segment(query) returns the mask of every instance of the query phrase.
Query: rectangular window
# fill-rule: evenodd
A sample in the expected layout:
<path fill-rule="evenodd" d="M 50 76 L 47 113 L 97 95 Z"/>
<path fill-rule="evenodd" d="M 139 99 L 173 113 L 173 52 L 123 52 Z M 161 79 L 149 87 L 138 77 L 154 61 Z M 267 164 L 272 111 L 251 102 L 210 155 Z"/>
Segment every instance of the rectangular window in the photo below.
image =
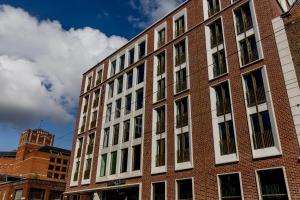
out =
<path fill-rule="evenodd" d="M 158 87 L 157 94 L 157 101 L 161 100 L 165 98 L 165 78 L 163 78 L 157 81 L 157 89 Z"/>
<path fill-rule="evenodd" d="M 114 126 L 113 141 L 113 145 L 117 145 L 119 140 L 119 124 L 117 124 L 115 125 Z"/>
<path fill-rule="evenodd" d="M 193 198 L 193 186 L 192 179 L 187 179 L 183 180 L 179 180 L 175 181 L 177 182 L 177 199 L 180 200 L 192 200 Z"/>
<path fill-rule="evenodd" d="M 137 84 L 142 83 L 144 80 L 144 64 L 143 64 L 137 67 Z"/>
<path fill-rule="evenodd" d="M 165 106 L 163 106 L 161 107 L 157 109 L 156 108 L 157 119 L 156 130 L 156 134 L 159 134 L 165 132 Z"/>
<path fill-rule="evenodd" d="M 189 148 L 190 148 L 189 136 L 189 132 L 185 132 L 187 133 L 182 133 L 177 135 L 177 163 L 181 163 L 190 161 L 190 152 Z"/>
<path fill-rule="evenodd" d="M 137 146 L 133 146 L 133 171 L 140 170 L 141 160 L 141 145 L 135 145 Z"/>
<path fill-rule="evenodd" d="M 165 200 L 166 193 L 165 188 L 165 182 L 160 182 L 158 183 L 153 183 L 153 200 Z"/>
<path fill-rule="evenodd" d="M 89 95 L 87 95 L 84 97 L 84 101 L 85 103 L 83 109 L 83 113 L 86 113 L 88 109 L 88 107 Z"/>
<path fill-rule="evenodd" d="M 113 152 L 111 154 L 111 163 L 110 174 L 112 175 L 116 174 L 116 169 L 117 155 L 117 151 Z"/>
<path fill-rule="evenodd" d="M 97 112 L 98 114 L 97 110 L 93 112 L 92 115 L 92 120 L 90 126 L 90 128 L 95 128 L 96 127 L 97 117 Z"/>
<path fill-rule="evenodd" d="M 118 94 L 122 93 L 123 89 L 123 76 L 122 76 L 117 79 L 118 85 L 117 94 Z"/>
<path fill-rule="evenodd" d="M 236 25 L 237 33 L 239 34 L 244 33 L 249 30 L 253 28 L 253 24 L 251 15 L 251 11 L 249 3 L 246 3 L 234 11 L 236 19 Z"/>
<path fill-rule="evenodd" d="M 110 128 L 106 128 L 104 131 L 103 142 L 103 146 L 104 148 L 108 147 L 109 143 L 109 140 Z"/>
<path fill-rule="evenodd" d="M 125 67 L 125 55 L 124 53 L 121 57 L 120 55 L 119 62 L 119 66 L 121 72 Z"/>
<path fill-rule="evenodd" d="M 89 157 L 86 161 L 86 165 L 84 173 L 84 179 L 89 179 L 90 177 L 91 163 L 92 159 L 90 158 Z"/>
<path fill-rule="evenodd" d="M 178 93 L 187 89 L 187 72 L 186 68 L 184 68 L 176 72 L 176 93 Z"/>
<path fill-rule="evenodd" d="M 215 89 L 216 97 L 216 101 L 217 115 L 219 116 L 224 115 L 231 112 L 231 106 L 230 95 L 228 82 L 225 82 L 219 85 L 214 88 Z"/>
<path fill-rule="evenodd" d="M 240 47 L 241 59 L 242 65 L 245 65 L 249 63 L 253 62 L 259 58 L 258 55 L 257 45 L 256 43 L 255 34 L 244 39 L 239 42 Z"/>
<path fill-rule="evenodd" d="M 123 128 L 123 142 L 125 142 L 129 141 L 130 129 L 130 120 L 126 120 L 128 121 L 124 121 Z"/>
<path fill-rule="evenodd" d="M 226 200 L 231 199 L 242 200 L 242 198 L 240 182 L 239 174 L 235 174 L 220 175 L 219 178 L 220 186 L 219 184 L 220 190 L 221 200 Z"/>
<path fill-rule="evenodd" d="M 271 170 L 267 170 L 259 171 L 257 172 L 260 186 L 261 196 L 262 200 L 276 200 L 278 199 L 283 200 L 287 200 L 289 199 L 287 191 L 287 186 L 286 186 L 284 174 L 282 169 L 269 169 Z"/>
<path fill-rule="evenodd" d="M 81 126 L 80 131 L 82 134 L 85 130 L 86 120 L 86 116 L 83 116 L 82 121 L 82 125 Z"/>
<path fill-rule="evenodd" d="M 226 73 L 227 73 L 227 66 L 226 61 L 225 50 L 223 49 L 216 52 L 217 53 L 212 54 L 213 64 L 213 73 L 214 77 L 217 77 L 222 75 Z"/>
<path fill-rule="evenodd" d="M 108 94 L 108 98 L 112 98 L 114 94 L 114 81 L 111 81 L 109 84 Z"/>
<path fill-rule="evenodd" d="M 90 134 L 89 137 L 89 143 L 87 149 L 87 154 L 89 155 L 93 153 L 94 141 L 95 134 Z"/>
<path fill-rule="evenodd" d="M 115 75 L 116 71 L 116 62 L 117 64 L 116 60 L 115 60 L 111 62 L 111 67 L 110 76 L 111 76 Z"/>
<path fill-rule="evenodd" d="M 78 179 L 78 175 L 79 171 L 80 161 L 77 161 L 75 167 L 75 171 L 73 177 L 73 181 L 75 181 L 75 183 Z"/>
<path fill-rule="evenodd" d="M 14 200 L 21 200 L 22 198 L 22 196 L 23 190 L 21 189 L 17 190 L 16 190 L 14 194 Z"/>
<path fill-rule="evenodd" d="M 157 58 L 157 76 L 162 75 L 164 72 L 165 74 L 165 51 L 161 53 L 156 56 Z"/>
<path fill-rule="evenodd" d="M 93 108 L 97 108 L 99 104 L 100 89 L 96 90 L 94 93 L 94 97 Z"/>
<path fill-rule="evenodd" d="M 106 123 L 111 121 L 112 108 L 112 104 L 111 103 L 107 105 L 106 116 L 106 120 L 105 121 Z"/>
<path fill-rule="evenodd" d="M 221 44 L 223 44 L 223 37 L 222 24 L 221 19 L 219 19 L 217 20 L 210 25 L 209 24 L 210 34 L 211 48 L 213 48 Z"/>
<path fill-rule="evenodd" d="M 175 45 L 175 65 L 177 66 L 182 64 L 186 62 L 186 55 L 185 40 L 183 40 L 179 42 Z"/>
<path fill-rule="evenodd" d="M 162 29 L 158 31 L 157 35 L 158 35 L 157 47 L 159 48 L 164 45 L 166 41 L 166 36 L 165 38 L 166 34 L 166 30 L 167 29 L 163 28 Z"/>
<path fill-rule="evenodd" d="M 134 138 L 137 139 L 135 138 L 140 138 L 142 135 L 142 115 L 135 117 L 135 131 Z"/>
<path fill-rule="evenodd" d="M 107 154 L 103 154 L 101 157 L 101 164 L 100 173 L 100 177 L 102 177 L 106 175 L 106 168 L 107 158 Z"/>
<path fill-rule="evenodd" d="M 120 172 L 122 173 L 127 172 L 128 156 L 128 148 L 124 149 L 122 149 L 121 154 L 122 154 L 121 157 L 121 167 Z"/>
<path fill-rule="evenodd" d="M 143 58 L 145 56 L 146 52 L 146 41 L 144 41 L 140 43 L 139 46 L 139 59 Z"/>
<path fill-rule="evenodd" d="M 127 75 L 127 89 L 128 89 L 132 88 L 133 84 L 133 71 L 132 70 L 128 72 Z"/>
<path fill-rule="evenodd" d="M 211 16 L 215 14 L 220 11 L 220 7 L 219 0 L 207 0 L 208 8 L 208 16 Z"/>
<path fill-rule="evenodd" d="M 77 157 L 77 158 L 81 157 L 82 149 L 83 142 L 83 138 L 79 138 L 78 141 Z"/>
<path fill-rule="evenodd" d="M 159 139 L 161 140 L 157 140 L 156 159 L 156 167 L 164 166 L 165 164 L 165 139 Z"/>
<path fill-rule="evenodd" d="M 126 96 L 125 99 L 125 115 L 129 114 L 131 111 L 132 98 L 132 94 L 130 94 Z"/>
<path fill-rule="evenodd" d="M 177 113 L 176 120 L 176 128 L 180 128 L 188 125 L 188 98 L 184 98 L 179 100 L 176 102 L 176 109 Z"/>
<path fill-rule="evenodd" d="M 135 54 L 134 56 L 135 52 L 135 50 L 133 47 L 130 51 L 129 49 L 129 65 L 133 64 L 135 60 L 134 61 Z"/>
<path fill-rule="evenodd" d="M 99 85 L 102 81 L 102 70 L 98 70 L 100 71 L 97 71 L 97 78 L 96 85 Z"/>
<path fill-rule="evenodd" d="M 123 99 L 119 98 L 121 99 L 116 100 L 115 109 L 115 119 L 120 117 L 121 115 L 121 106 L 122 102 L 120 101 Z"/>
<path fill-rule="evenodd" d="M 89 91 L 91 88 L 92 80 L 92 76 L 90 76 L 89 78 L 88 76 L 87 85 L 86 91 Z"/>
<path fill-rule="evenodd" d="M 185 17 L 184 15 L 175 20 L 175 37 L 177 37 L 184 33 L 185 31 Z"/>
<path fill-rule="evenodd" d="M 219 128 L 220 142 L 220 149 L 221 155 L 226 155 L 236 153 L 235 136 L 232 119 L 228 121 L 224 122 L 218 124 Z"/>
<path fill-rule="evenodd" d="M 144 103 L 143 99 L 144 97 L 143 88 L 136 91 L 136 110 L 138 110 L 142 108 L 143 108 L 143 101 Z"/>

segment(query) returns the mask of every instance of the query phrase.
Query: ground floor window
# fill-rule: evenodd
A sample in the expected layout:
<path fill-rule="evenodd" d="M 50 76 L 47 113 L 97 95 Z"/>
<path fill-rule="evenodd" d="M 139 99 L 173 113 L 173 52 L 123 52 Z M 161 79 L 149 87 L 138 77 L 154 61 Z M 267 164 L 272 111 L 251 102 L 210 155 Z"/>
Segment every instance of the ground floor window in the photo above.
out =
<path fill-rule="evenodd" d="M 102 196 L 101 200 L 139 200 L 139 187 L 132 187 L 130 188 L 126 188 L 103 191 L 102 193 Z"/>
<path fill-rule="evenodd" d="M 152 200 L 165 200 L 165 182 L 161 182 L 157 183 L 153 183 L 153 189 Z"/>
<path fill-rule="evenodd" d="M 23 191 L 22 189 L 20 190 L 16 190 L 14 196 L 14 200 L 21 200 L 22 199 L 22 195 Z"/>
<path fill-rule="evenodd" d="M 283 169 L 279 168 L 277 169 L 263 170 L 257 172 L 260 189 L 262 200 L 287 200 L 289 199 L 288 195 L 287 190 Z"/>
<path fill-rule="evenodd" d="M 236 174 L 232 174 L 220 175 L 219 178 L 219 183 L 221 199 L 224 200 L 229 200 L 227 199 L 236 200 L 242 200 L 241 189 L 240 182 L 240 178 L 238 173 L 234 173 Z"/>
<path fill-rule="evenodd" d="M 177 180 L 177 199 L 180 200 L 193 200 L 193 186 L 192 179 L 185 179 L 183 180 Z"/>
<path fill-rule="evenodd" d="M 43 200 L 44 198 L 45 190 L 41 189 L 31 189 L 30 192 L 29 196 L 31 197 L 28 199 L 33 200 Z"/>

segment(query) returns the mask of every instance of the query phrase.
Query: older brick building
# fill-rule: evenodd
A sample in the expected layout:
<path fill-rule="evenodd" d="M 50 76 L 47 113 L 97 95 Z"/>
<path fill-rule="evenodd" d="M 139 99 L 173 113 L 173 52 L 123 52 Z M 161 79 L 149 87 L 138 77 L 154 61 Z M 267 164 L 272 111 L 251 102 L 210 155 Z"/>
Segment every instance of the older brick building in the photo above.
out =
<path fill-rule="evenodd" d="M 0 152 L 0 176 L 5 177 L 0 182 L 0 200 L 19 199 L 33 199 L 50 200 L 59 199 L 62 193 L 65 189 L 66 177 L 68 171 L 68 167 L 70 155 L 70 151 L 53 146 L 54 139 L 54 135 L 40 129 L 33 130 L 29 129 L 22 133 L 20 139 L 19 146 L 16 151 L 6 152 Z"/>
<path fill-rule="evenodd" d="M 92 68 L 83 75 L 79 109 L 73 146 L 71 165 L 65 198 L 105 200 L 112 199 L 129 200 L 196 199 L 300 199 L 300 166 L 299 161 L 300 151 L 300 91 L 294 63 L 300 56 L 296 54 L 292 57 L 290 45 L 287 38 L 287 23 L 283 14 L 295 9 L 294 0 L 188 0 L 166 16 L 155 23 L 125 45 Z"/>

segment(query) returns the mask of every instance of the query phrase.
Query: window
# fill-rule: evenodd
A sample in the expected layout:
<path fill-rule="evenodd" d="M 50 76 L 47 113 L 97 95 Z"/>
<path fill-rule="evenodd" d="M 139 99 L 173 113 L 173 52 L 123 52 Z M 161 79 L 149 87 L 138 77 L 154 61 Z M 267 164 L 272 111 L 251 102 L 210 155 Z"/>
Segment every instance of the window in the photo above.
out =
<path fill-rule="evenodd" d="M 177 66 L 182 64 L 186 62 L 186 53 L 185 44 L 185 40 L 183 40 L 181 41 L 175 45 L 175 65 Z"/>
<path fill-rule="evenodd" d="M 108 147 L 109 143 L 109 138 L 110 128 L 106 128 L 104 131 L 103 142 L 103 147 Z"/>
<path fill-rule="evenodd" d="M 91 89 L 92 77 L 91 75 L 89 78 L 88 76 L 87 83 L 86 91 L 89 91 Z"/>
<path fill-rule="evenodd" d="M 50 160 L 50 162 L 55 162 L 55 158 L 51 157 Z"/>
<path fill-rule="evenodd" d="M 87 154 L 89 155 L 93 153 L 94 139 L 95 135 L 94 134 L 90 134 L 89 137 L 89 143 L 87 149 Z"/>
<path fill-rule="evenodd" d="M 130 129 L 130 120 L 128 120 L 124 122 L 123 127 L 123 142 L 125 142 L 129 141 Z"/>
<path fill-rule="evenodd" d="M 75 170 L 73 178 L 73 181 L 77 181 L 78 179 L 78 175 L 79 171 L 80 161 L 77 161 L 75 166 Z"/>
<path fill-rule="evenodd" d="M 258 59 L 258 55 L 257 48 L 256 40 L 254 35 L 252 35 L 239 42 L 241 51 L 241 59 L 242 65 L 245 65 L 254 61 Z"/>
<path fill-rule="evenodd" d="M 178 93 L 187 89 L 187 75 L 186 68 L 184 68 L 176 72 L 176 93 Z"/>
<path fill-rule="evenodd" d="M 239 34 L 244 33 L 252 28 L 253 28 L 253 24 L 251 14 L 251 10 L 249 4 L 250 3 L 247 3 L 235 10 L 236 21 L 236 25 L 237 33 Z"/>
<path fill-rule="evenodd" d="M 61 163 L 62 160 L 59 158 L 57 158 L 56 161 L 58 164 L 62 164 Z"/>
<path fill-rule="evenodd" d="M 77 154 L 77 158 L 81 157 L 82 147 L 83 143 L 82 145 L 83 141 L 83 138 L 79 138 L 81 139 L 78 139 L 78 145 Z"/>
<path fill-rule="evenodd" d="M 97 119 L 97 115 L 98 111 L 97 110 L 93 112 L 92 115 L 92 120 L 90 126 L 91 128 L 95 128 L 96 126 Z"/>
<path fill-rule="evenodd" d="M 111 154 L 111 163 L 110 174 L 112 175 L 116 174 L 116 169 L 117 155 L 117 151 L 113 152 Z"/>
<path fill-rule="evenodd" d="M 157 101 L 161 100 L 165 98 L 165 78 L 161 78 L 163 79 L 158 80 L 157 83 L 158 90 L 157 91 Z"/>
<path fill-rule="evenodd" d="M 219 0 L 207 0 L 208 8 L 208 16 L 211 16 L 220 11 L 220 7 Z"/>
<path fill-rule="evenodd" d="M 228 121 L 219 123 L 219 127 L 220 141 L 220 149 L 221 155 L 226 155 L 234 153 L 236 153 L 235 140 L 235 136 L 234 131 L 233 124 L 232 120 Z"/>
<path fill-rule="evenodd" d="M 115 125 L 114 126 L 113 141 L 113 145 L 117 145 L 119 140 L 119 124 L 117 124 Z"/>
<path fill-rule="evenodd" d="M 242 200 L 241 189 L 240 183 L 240 179 L 239 174 L 235 174 L 220 175 L 219 178 L 219 183 L 220 190 L 221 200 L 234 199 L 238 200 Z"/>
<path fill-rule="evenodd" d="M 135 145 L 137 146 L 133 146 L 133 171 L 140 170 L 141 158 L 141 145 Z"/>
<path fill-rule="evenodd" d="M 188 125 L 188 100 L 187 98 L 183 98 L 183 99 L 177 101 L 176 104 L 177 113 L 176 120 L 176 127 L 179 128 L 183 127 Z"/>
<path fill-rule="evenodd" d="M 210 36 L 211 48 L 213 48 L 223 43 L 223 37 L 222 28 L 222 24 L 221 19 L 218 19 L 209 26 L 210 30 Z"/>
<path fill-rule="evenodd" d="M 83 116 L 82 121 L 82 123 L 80 131 L 81 133 L 84 132 L 85 128 L 86 118 L 86 116 Z"/>
<path fill-rule="evenodd" d="M 66 167 L 62 167 L 62 170 L 60 171 L 65 172 L 67 171 L 67 168 Z"/>
<path fill-rule="evenodd" d="M 215 87 L 216 97 L 216 102 L 217 114 L 218 116 L 223 115 L 224 115 L 231 112 L 231 106 L 230 95 L 228 82 L 225 82 Z"/>
<path fill-rule="evenodd" d="M 159 48 L 165 44 L 166 42 L 166 30 L 167 29 L 163 28 L 157 32 L 158 39 L 157 43 L 157 47 Z"/>
<path fill-rule="evenodd" d="M 16 190 L 14 194 L 14 200 L 21 200 L 22 199 L 22 195 L 23 191 L 21 188 L 20 190 Z"/>
<path fill-rule="evenodd" d="M 106 123 L 111 121 L 112 108 L 112 104 L 111 103 L 107 105 L 106 116 L 106 120 L 105 121 Z"/>
<path fill-rule="evenodd" d="M 146 41 L 144 41 L 140 43 L 138 47 L 139 47 L 139 59 L 143 58 L 145 56 L 146 50 Z"/>
<path fill-rule="evenodd" d="M 262 200 L 273 200 L 278 199 L 283 200 L 287 200 L 289 199 L 283 171 L 282 169 L 271 169 L 269 170 L 258 171 L 257 173 L 260 186 L 260 193 Z"/>
<path fill-rule="evenodd" d="M 213 73 L 214 77 L 217 77 L 226 73 L 227 73 L 227 69 L 226 62 L 225 52 L 223 48 L 222 50 L 221 50 L 217 52 L 212 55 L 213 61 Z"/>
<path fill-rule="evenodd" d="M 132 88 L 133 84 L 133 72 L 131 69 L 131 71 L 127 73 L 127 89 L 128 89 Z"/>
<path fill-rule="evenodd" d="M 143 89 L 143 88 L 136 91 L 136 110 L 138 110 L 142 108 L 143 108 L 143 97 L 144 99 L 143 94 Z"/>
<path fill-rule="evenodd" d="M 101 161 L 100 174 L 101 178 L 102 177 L 106 175 L 106 168 L 107 158 L 107 154 L 103 154 L 101 157 Z"/>
<path fill-rule="evenodd" d="M 120 56 L 119 61 L 119 70 L 122 71 L 125 67 L 125 54 L 124 54 Z"/>
<path fill-rule="evenodd" d="M 266 98 L 263 79 L 261 72 L 261 69 L 260 69 L 244 76 L 245 84 L 246 82 L 247 94 L 247 101 L 248 107 L 249 107 L 261 104 L 266 102 Z"/>
<path fill-rule="evenodd" d="M 133 64 L 134 63 L 134 59 L 135 55 L 134 57 L 135 51 L 135 50 L 133 47 L 130 51 L 129 49 L 129 65 Z"/>
<path fill-rule="evenodd" d="M 84 101 L 85 103 L 83 109 L 83 113 L 86 113 L 88 108 L 88 105 L 89 95 L 87 95 L 84 97 Z"/>
<path fill-rule="evenodd" d="M 159 134 L 165 132 L 165 106 L 163 106 L 157 109 L 156 110 L 157 117 L 156 130 L 156 134 Z"/>
<path fill-rule="evenodd" d="M 127 172 L 128 156 L 128 149 L 126 148 L 127 149 L 122 149 L 121 154 L 121 167 L 120 172 L 122 173 Z"/>
<path fill-rule="evenodd" d="M 51 165 L 48 166 L 48 170 L 53 170 L 54 169 L 54 165 L 49 164 Z"/>
<path fill-rule="evenodd" d="M 99 99 L 100 91 L 99 89 L 94 92 L 94 97 L 93 108 L 94 108 L 98 107 L 99 103 Z"/>
<path fill-rule="evenodd" d="M 189 147 L 190 149 L 189 138 L 189 134 L 187 131 L 186 133 L 182 133 L 177 135 L 177 163 L 181 163 L 190 161 L 190 154 Z"/>
<path fill-rule="evenodd" d="M 60 178 L 61 180 L 65 180 L 65 174 L 61 174 Z"/>
<path fill-rule="evenodd" d="M 156 167 L 164 166 L 165 164 L 165 139 L 159 139 L 161 140 L 157 140 L 157 142 L 156 147 L 157 145 L 156 154 Z"/>
<path fill-rule="evenodd" d="M 52 178 L 53 174 L 52 172 L 48 172 L 47 174 L 47 178 Z"/>
<path fill-rule="evenodd" d="M 153 200 L 165 200 L 166 193 L 164 192 L 166 192 L 165 189 L 165 182 L 158 182 L 160 183 L 155 183 L 151 184 L 153 185 Z"/>
<path fill-rule="evenodd" d="M 271 147 L 275 145 L 274 142 L 271 125 L 270 119 L 268 111 L 262 111 L 264 112 L 259 112 L 251 115 L 251 120 L 253 132 L 253 139 L 254 149 L 261 149 Z"/>
<path fill-rule="evenodd" d="M 143 64 L 137 67 L 137 84 L 142 83 L 144 80 L 144 64 Z"/>
<path fill-rule="evenodd" d="M 68 160 L 65 160 L 64 158 L 63 163 L 65 165 L 69 164 L 68 163 Z"/>
<path fill-rule="evenodd" d="M 185 31 L 185 17 L 184 15 L 175 20 L 175 37 L 177 37 L 184 33 Z"/>
<path fill-rule="evenodd" d="M 134 138 L 137 139 L 135 138 L 140 138 L 142 135 L 142 115 L 135 117 L 135 131 Z"/>
<path fill-rule="evenodd" d="M 60 166 L 55 166 L 55 171 L 60 171 Z"/>
<path fill-rule="evenodd" d="M 114 93 L 114 83 L 112 80 L 109 84 L 108 94 L 108 98 L 112 98 Z"/>
<path fill-rule="evenodd" d="M 84 173 L 84 179 L 89 179 L 90 177 L 91 162 L 93 160 L 90 158 L 89 157 L 86 161 L 86 165 Z"/>
<path fill-rule="evenodd" d="M 165 51 L 161 53 L 156 56 L 157 58 L 158 63 L 157 64 L 157 76 L 162 75 L 164 72 L 165 74 Z"/>
<path fill-rule="evenodd" d="M 123 89 L 123 76 L 122 76 L 117 79 L 118 85 L 117 94 L 118 94 L 122 93 Z"/>
<path fill-rule="evenodd" d="M 175 181 L 177 182 L 177 199 L 180 200 L 192 200 L 193 198 L 193 186 L 192 179 L 187 179 L 183 180 L 179 180 Z"/>
<path fill-rule="evenodd" d="M 115 118 L 119 118 L 121 115 L 121 98 L 117 100 L 116 99 L 115 110 Z"/>
<path fill-rule="evenodd" d="M 102 70 L 103 69 L 97 71 L 97 78 L 96 85 L 99 85 L 102 81 Z"/>
<path fill-rule="evenodd" d="M 125 115 L 129 114 L 131 112 L 132 96 L 131 94 L 130 94 L 126 96 L 125 99 Z"/>
<path fill-rule="evenodd" d="M 116 60 L 115 60 L 111 62 L 111 67 L 110 76 L 111 76 L 115 75 L 116 71 Z"/>
<path fill-rule="evenodd" d="M 54 179 L 58 179 L 59 178 L 59 174 L 55 173 L 54 175 Z"/>

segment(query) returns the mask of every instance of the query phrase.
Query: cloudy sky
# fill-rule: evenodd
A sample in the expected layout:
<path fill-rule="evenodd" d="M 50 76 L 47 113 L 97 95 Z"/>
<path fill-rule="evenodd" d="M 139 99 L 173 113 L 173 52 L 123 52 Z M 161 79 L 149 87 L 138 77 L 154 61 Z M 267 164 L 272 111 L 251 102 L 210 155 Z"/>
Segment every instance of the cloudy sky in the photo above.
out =
<path fill-rule="evenodd" d="M 28 1 L 18 0 L 0 0 L 0 89 L 1 93 L 0 104 L 0 151 L 13 149 L 17 147 L 19 134 L 27 128 L 42 128 L 56 134 L 56 145 L 61 147 L 70 148 L 74 126 L 74 122 L 77 111 L 79 91 L 82 73 L 113 51 L 120 47 L 150 24 L 184 1 L 182 0 L 112 0 L 108 2 L 103 0 L 91 0 L 87 1 L 81 0 L 66 1 L 56 0 L 32 0 Z"/>

